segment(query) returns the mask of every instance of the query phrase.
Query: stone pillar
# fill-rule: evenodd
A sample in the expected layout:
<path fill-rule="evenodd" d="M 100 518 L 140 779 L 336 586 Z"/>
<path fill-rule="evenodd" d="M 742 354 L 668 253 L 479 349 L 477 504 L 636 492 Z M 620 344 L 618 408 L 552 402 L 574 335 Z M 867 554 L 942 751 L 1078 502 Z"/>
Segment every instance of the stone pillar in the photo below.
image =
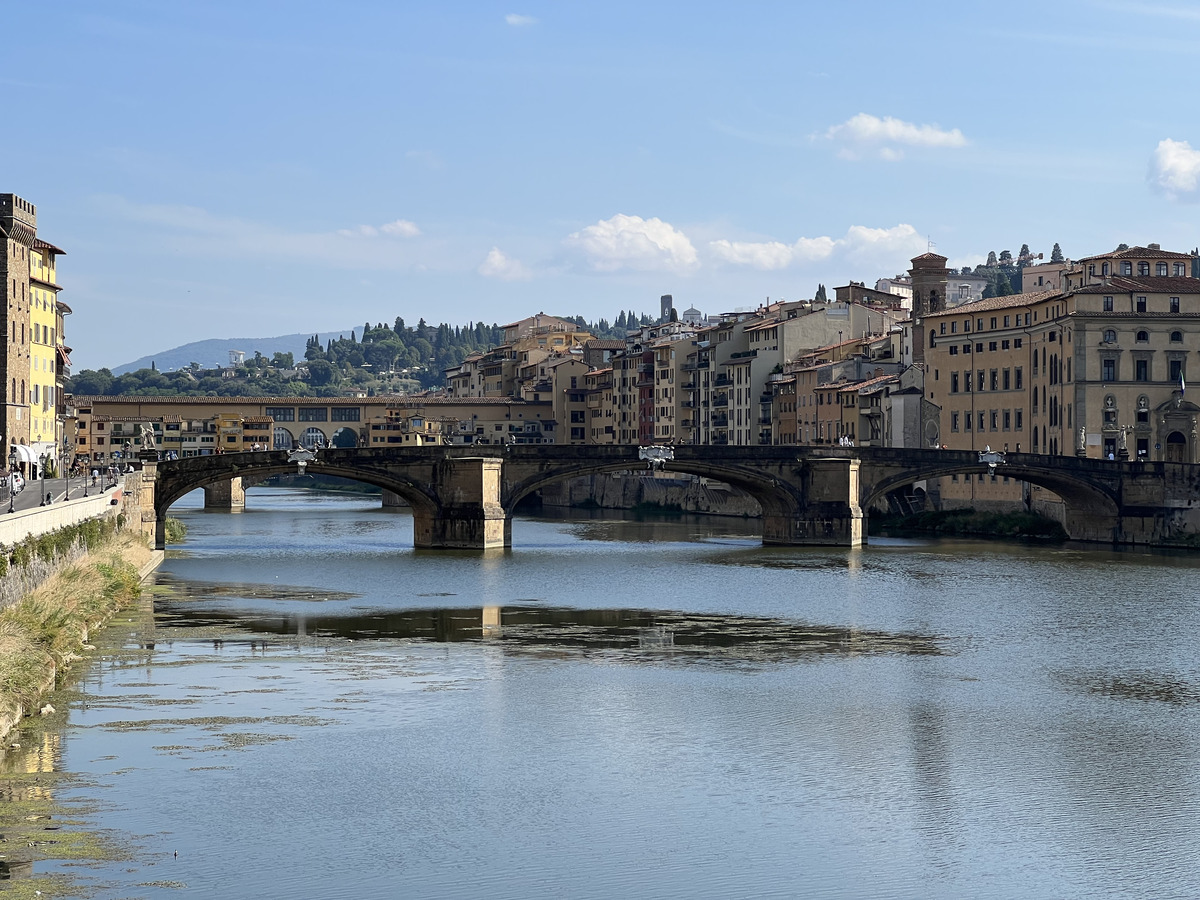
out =
<path fill-rule="evenodd" d="M 793 514 L 772 514 L 764 510 L 763 523 L 763 544 L 804 545 L 823 545 L 861 547 L 866 543 L 865 521 L 859 502 L 860 461 L 856 459 L 818 459 L 807 461 L 804 476 L 805 505 Z"/>
<path fill-rule="evenodd" d="M 156 451 L 144 451 L 139 452 L 139 458 L 141 463 L 139 493 L 141 528 L 142 533 L 153 536 L 156 549 L 165 549 L 165 523 L 159 522 L 156 514 L 155 495 L 158 457 Z"/>
<path fill-rule="evenodd" d="M 203 488 L 205 497 L 204 508 L 208 510 L 218 510 L 234 512 L 244 511 L 245 505 L 245 491 L 240 477 L 234 477 L 225 481 L 216 482 Z"/>
<path fill-rule="evenodd" d="M 414 509 L 414 540 L 416 547 L 431 549 L 488 549 L 510 547 L 506 513 L 500 503 L 500 479 L 503 460 L 495 458 L 448 458 L 438 464 L 435 485 L 440 504 L 436 510 Z"/>

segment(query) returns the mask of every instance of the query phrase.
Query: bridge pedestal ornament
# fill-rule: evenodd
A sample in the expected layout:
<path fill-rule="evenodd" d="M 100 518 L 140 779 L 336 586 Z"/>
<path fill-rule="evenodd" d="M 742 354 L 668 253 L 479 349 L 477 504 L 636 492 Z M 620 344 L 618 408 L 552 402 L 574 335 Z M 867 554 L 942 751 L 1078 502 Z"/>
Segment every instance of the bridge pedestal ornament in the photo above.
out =
<path fill-rule="evenodd" d="M 416 548 L 433 549 L 483 549 L 504 548 L 511 545 L 511 528 L 508 517 L 500 501 L 502 460 L 498 458 L 447 458 L 438 463 L 436 471 L 436 494 L 441 502 L 435 510 L 414 507 L 414 540 Z"/>

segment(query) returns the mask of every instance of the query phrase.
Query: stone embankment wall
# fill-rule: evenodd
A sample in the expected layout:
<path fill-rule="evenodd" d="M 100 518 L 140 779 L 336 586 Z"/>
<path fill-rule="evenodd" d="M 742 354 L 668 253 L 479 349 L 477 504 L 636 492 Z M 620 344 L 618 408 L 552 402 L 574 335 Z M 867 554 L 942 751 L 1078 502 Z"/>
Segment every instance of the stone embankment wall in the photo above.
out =
<path fill-rule="evenodd" d="M 631 509 L 643 504 L 657 504 L 667 507 L 677 507 L 687 512 L 740 517 L 761 517 L 761 507 L 751 497 L 724 484 L 692 476 L 648 472 L 644 474 L 630 473 L 597 474 L 567 480 L 542 488 L 541 493 L 543 507 L 598 507 L 606 509 Z"/>
<path fill-rule="evenodd" d="M 0 520 L 0 551 L 6 553 L 28 537 L 39 537 L 88 520 L 102 518 L 118 519 L 126 529 L 141 529 L 140 492 L 140 472 L 125 476 L 126 481 L 115 489 L 83 498 L 81 485 L 72 488 L 80 493 L 70 500 L 5 515 Z M 0 580 L 0 609 L 6 608 L 37 588 L 58 571 L 76 562 L 88 552 L 81 540 L 53 561 L 33 557 L 26 566 L 10 569 Z"/>

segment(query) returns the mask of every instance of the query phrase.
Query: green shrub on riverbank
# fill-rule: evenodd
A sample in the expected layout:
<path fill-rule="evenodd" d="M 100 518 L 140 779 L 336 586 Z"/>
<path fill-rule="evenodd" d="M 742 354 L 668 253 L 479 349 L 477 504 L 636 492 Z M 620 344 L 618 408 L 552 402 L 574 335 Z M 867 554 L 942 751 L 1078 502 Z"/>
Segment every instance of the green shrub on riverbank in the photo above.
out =
<path fill-rule="evenodd" d="M 164 534 L 166 543 L 171 544 L 176 544 L 181 543 L 185 540 L 187 533 L 187 527 L 181 520 L 167 516 L 164 523 Z"/>
<path fill-rule="evenodd" d="M 148 554 L 138 535 L 126 535 L 111 553 L 87 558 L 82 564 L 64 569 L 37 589 L 0 613 L 0 734 L 6 731 L 21 717 L 35 708 L 39 698 L 85 649 L 90 634 L 120 608 L 140 596 L 140 581 L 136 567 L 124 557 L 135 549 Z"/>
<path fill-rule="evenodd" d="M 0 552 L 0 576 L 9 574 L 10 569 L 26 569 L 35 560 L 50 563 L 65 557 L 78 545 L 90 552 L 109 540 L 117 529 L 117 523 L 108 518 L 99 518 L 64 527 L 46 534 L 35 536 L 31 535 L 10 548 L 2 548 L 4 552 Z"/>
<path fill-rule="evenodd" d="M 902 536 L 925 534 L 952 536 L 1023 538 L 1046 540 L 1066 540 L 1068 536 L 1059 522 L 1031 512 L 1014 512 L 998 513 L 978 512 L 972 508 L 946 510 L 928 510 L 910 516 L 872 515 L 869 520 L 869 533 Z"/>

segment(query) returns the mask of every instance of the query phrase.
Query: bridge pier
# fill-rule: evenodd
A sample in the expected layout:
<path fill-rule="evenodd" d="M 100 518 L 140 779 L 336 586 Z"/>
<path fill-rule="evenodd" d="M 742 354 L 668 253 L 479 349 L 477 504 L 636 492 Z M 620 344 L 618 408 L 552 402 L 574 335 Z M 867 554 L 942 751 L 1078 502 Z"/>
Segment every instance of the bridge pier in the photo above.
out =
<path fill-rule="evenodd" d="M 245 493 L 242 477 L 234 477 L 227 480 L 219 481 L 204 487 L 204 509 L 209 510 L 218 510 L 234 512 L 245 511 Z"/>
<path fill-rule="evenodd" d="M 865 520 L 859 503 L 860 491 L 860 460 L 848 458 L 814 459 L 807 462 L 802 473 L 804 505 L 793 513 L 770 512 L 764 503 L 763 528 L 763 543 L 767 545 L 801 545 L 862 547 L 866 541 Z"/>
<path fill-rule="evenodd" d="M 500 501 L 502 458 L 445 458 L 438 463 L 435 476 L 436 494 L 440 502 L 435 509 L 413 507 L 415 547 L 422 549 L 482 549 L 505 548 L 511 546 L 511 522 Z"/>

